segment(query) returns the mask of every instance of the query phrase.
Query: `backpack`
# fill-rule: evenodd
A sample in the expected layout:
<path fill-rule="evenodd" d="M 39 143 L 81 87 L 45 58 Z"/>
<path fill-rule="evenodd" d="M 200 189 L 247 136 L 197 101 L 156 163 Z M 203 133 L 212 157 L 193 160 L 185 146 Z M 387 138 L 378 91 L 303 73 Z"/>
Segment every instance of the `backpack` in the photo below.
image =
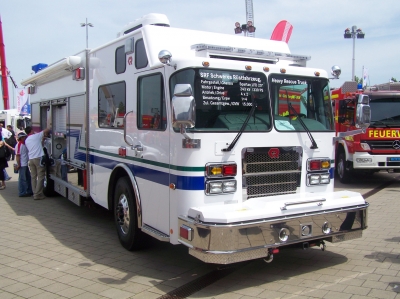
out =
<path fill-rule="evenodd" d="M 17 140 L 16 140 L 14 131 L 10 131 L 11 133 L 10 139 L 9 137 L 6 141 L 10 146 L 15 147 L 16 143 L 17 145 Z"/>
<path fill-rule="evenodd" d="M 5 145 L 4 145 L 0 147 L 0 158 L 6 158 L 7 156 L 7 150 Z"/>

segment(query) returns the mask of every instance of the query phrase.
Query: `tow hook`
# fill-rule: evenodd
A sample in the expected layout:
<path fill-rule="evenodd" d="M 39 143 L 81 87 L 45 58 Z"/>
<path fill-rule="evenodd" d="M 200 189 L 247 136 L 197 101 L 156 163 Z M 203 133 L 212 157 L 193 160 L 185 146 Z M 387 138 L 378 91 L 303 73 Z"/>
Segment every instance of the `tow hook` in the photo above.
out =
<path fill-rule="evenodd" d="M 320 241 L 320 249 L 323 251 L 325 251 L 326 247 L 326 245 L 324 241 Z"/>
<path fill-rule="evenodd" d="M 273 261 L 274 255 L 275 254 L 279 253 L 279 248 L 269 248 L 268 250 L 268 254 L 266 258 L 262 259 L 267 263 L 271 263 Z"/>

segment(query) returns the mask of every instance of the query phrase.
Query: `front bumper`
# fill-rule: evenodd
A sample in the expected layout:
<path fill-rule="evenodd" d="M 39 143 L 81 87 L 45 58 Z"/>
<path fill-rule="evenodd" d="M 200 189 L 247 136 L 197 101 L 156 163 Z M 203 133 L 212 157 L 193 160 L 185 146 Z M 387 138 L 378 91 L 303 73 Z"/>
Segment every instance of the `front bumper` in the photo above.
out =
<path fill-rule="evenodd" d="M 400 169 L 400 155 L 371 155 L 365 152 L 357 152 L 353 154 L 353 169 L 375 169 L 377 170 L 382 169 Z"/>
<path fill-rule="evenodd" d="M 360 205 L 313 212 L 302 213 L 280 217 L 236 223 L 207 223 L 185 216 L 179 216 L 179 228 L 183 225 L 192 228 L 193 233 L 190 241 L 180 237 L 179 242 L 189 247 L 189 253 L 195 257 L 207 263 L 226 264 L 267 257 L 269 249 L 291 245 L 324 240 L 331 242 L 339 242 L 362 237 L 362 230 L 367 227 L 367 214 L 368 202 Z M 279 238 L 279 234 L 283 228 L 290 232 L 288 239 L 284 242 Z M 329 233 L 324 233 L 323 228 L 328 223 L 332 229 Z"/>

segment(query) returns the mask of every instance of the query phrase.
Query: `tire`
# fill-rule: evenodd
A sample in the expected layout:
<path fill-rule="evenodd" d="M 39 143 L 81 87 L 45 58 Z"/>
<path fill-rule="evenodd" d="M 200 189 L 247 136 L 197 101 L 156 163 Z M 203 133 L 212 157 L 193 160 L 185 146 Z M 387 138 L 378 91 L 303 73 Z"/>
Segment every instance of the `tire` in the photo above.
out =
<path fill-rule="evenodd" d="M 349 167 L 345 157 L 345 153 L 342 151 L 341 151 L 338 156 L 337 167 L 336 165 L 337 173 L 337 174 L 341 183 L 345 184 L 350 183 L 351 179 L 351 171 Z"/>
<path fill-rule="evenodd" d="M 118 179 L 114 193 L 113 204 L 114 219 L 118 235 L 121 245 L 129 251 L 141 249 L 143 245 L 143 232 L 138 227 L 138 221 L 135 197 L 130 181 L 128 177 L 122 177 Z"/>

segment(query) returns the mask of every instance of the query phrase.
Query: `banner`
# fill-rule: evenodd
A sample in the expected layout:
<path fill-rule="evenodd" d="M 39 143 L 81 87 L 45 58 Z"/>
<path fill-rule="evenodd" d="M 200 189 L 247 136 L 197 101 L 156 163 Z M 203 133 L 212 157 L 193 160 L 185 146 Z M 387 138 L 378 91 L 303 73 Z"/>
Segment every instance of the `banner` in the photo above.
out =
<path fill-rule="evenodd" d="M 15 90 L 16 94 L 17 104 L 17 110 L 20 115 L 29 115 L 31 114 L 30 99 L 29 95 L 26 89 L 22 88 L 16 88 Z"/>
<path fill-rule="evenodd" d="M 292 33 L 293 27 L 288 21 L 284 20 L 282 20 L 275 27 L 270 39 L 272 40 L 283 41 L 287 43 L 288 43 Z"/>
<path fill-rule="evenodd" d="M 362 84 L 363 88 L 367 86 L 368 73 L 368 69 L 363 67 L 363 80 Z"/>

